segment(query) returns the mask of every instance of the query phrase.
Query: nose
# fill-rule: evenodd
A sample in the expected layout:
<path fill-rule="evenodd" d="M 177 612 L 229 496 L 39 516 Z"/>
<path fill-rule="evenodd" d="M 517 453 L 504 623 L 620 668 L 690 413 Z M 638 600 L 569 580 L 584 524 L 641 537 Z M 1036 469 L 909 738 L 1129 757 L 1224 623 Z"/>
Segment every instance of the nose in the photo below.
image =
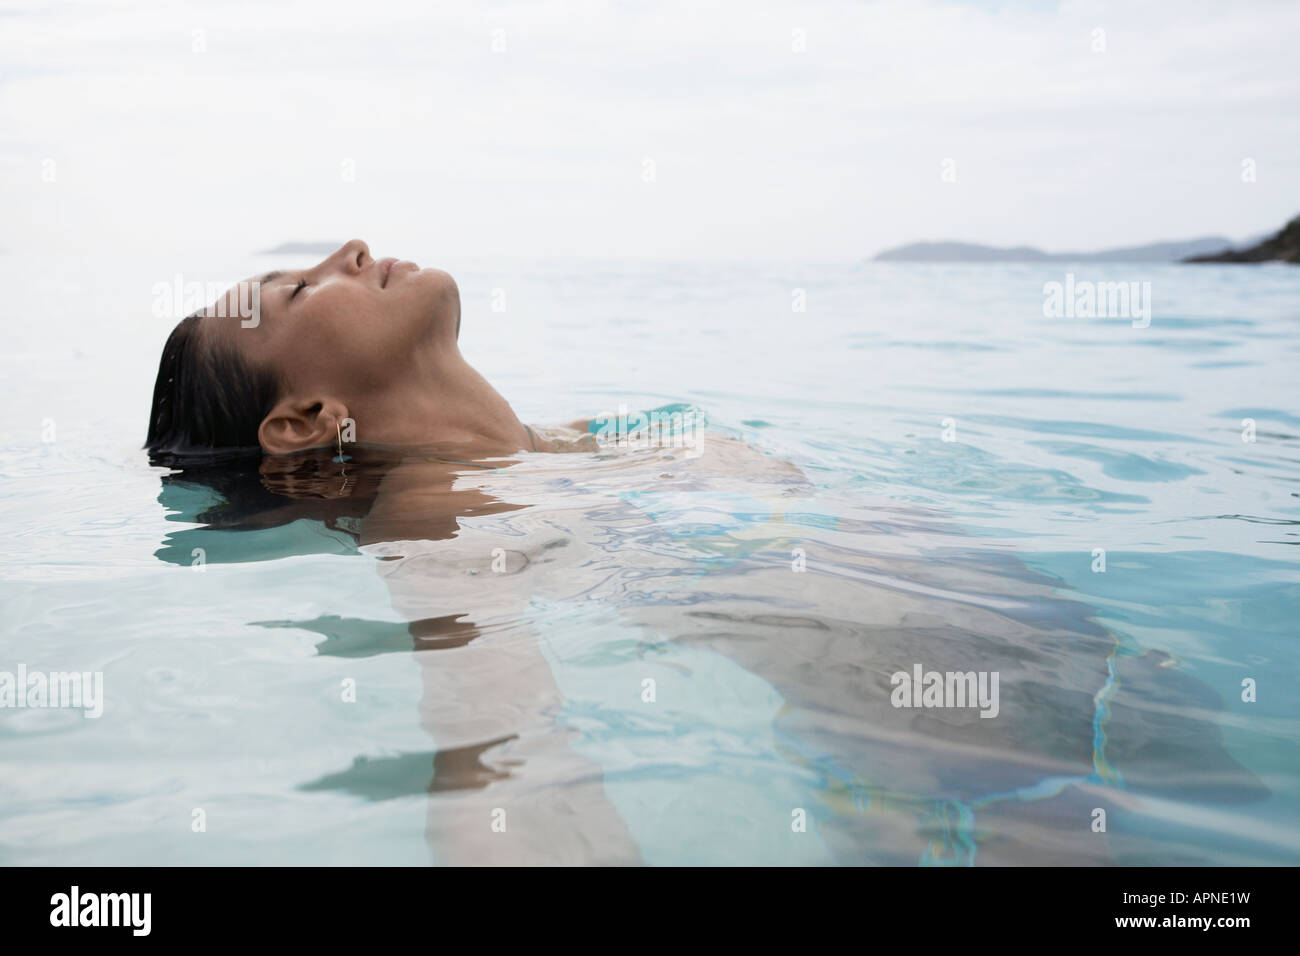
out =
<path fill-rule="evenodd" d="M 343 245 L 334 253 L 329 256 L 322 265 L 328 268 L 336 268 L 350 274 L 358 274 L 372 259 L 368 245 L 360 239 L 353 239 Z"/>

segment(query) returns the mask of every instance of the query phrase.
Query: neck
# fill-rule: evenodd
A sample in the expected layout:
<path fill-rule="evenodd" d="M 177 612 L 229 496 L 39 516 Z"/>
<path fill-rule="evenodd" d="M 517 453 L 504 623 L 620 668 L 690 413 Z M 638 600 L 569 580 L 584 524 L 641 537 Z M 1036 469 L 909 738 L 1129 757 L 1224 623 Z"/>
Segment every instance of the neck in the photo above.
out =
<path fill-rule="evenodd" d="M 430 367 L 422 369 L 406 383 L 386 389 L 379 398 L 357 414 L 358 438 L 386 444 L 451 445 L 462 447 L 462 454 L 477 454 L 485 457 L 532 449 L 533 443 L 529 433 L 508 403 L 484 378 L 464 360 L 454 346 Z"/>

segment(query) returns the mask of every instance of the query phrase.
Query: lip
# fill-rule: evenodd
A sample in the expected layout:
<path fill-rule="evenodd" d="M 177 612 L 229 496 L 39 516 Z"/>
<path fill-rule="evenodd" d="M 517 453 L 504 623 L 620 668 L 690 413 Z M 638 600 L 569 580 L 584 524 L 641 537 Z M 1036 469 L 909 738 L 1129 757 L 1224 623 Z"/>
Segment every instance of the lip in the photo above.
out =
<path fill-rule="evenodd" d="M 386 287 L 393 267 L 398 260 L 390 257 L 379 261 L 378 266 L 381 289 Z"/>

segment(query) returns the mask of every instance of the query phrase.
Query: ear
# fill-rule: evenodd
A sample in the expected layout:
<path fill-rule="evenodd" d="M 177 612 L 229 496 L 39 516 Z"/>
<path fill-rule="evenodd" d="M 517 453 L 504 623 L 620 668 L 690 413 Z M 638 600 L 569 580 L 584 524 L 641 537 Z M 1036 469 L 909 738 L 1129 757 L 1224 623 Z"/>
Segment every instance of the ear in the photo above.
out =
<path fill-rule="evenodd" d="M 348 416 L 346 406 L 332 399 L 320 398 L 286 398 L 276 404 L 259 426 L 258 437 L 262 449 L 269 454 L 286 454 L 310 448 L 329 446 L 337 442 L 338 426 Z"/>

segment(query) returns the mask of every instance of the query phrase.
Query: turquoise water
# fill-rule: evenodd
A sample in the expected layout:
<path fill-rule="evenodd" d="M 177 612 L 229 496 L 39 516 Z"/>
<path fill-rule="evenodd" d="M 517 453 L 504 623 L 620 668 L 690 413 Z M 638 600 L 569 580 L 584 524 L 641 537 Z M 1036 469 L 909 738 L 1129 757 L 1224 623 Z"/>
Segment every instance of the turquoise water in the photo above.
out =
<path fill-rule="evenodd" d="M 876 264 L 443 263 L 461 283 L 464 352 L 531 423 L 558 423 L 616 408 L 689 403 L 707 412 L 711 436 L 695 457 L 678 450 L 520 457 L 516 465 L 415 471 L 415 498 L 375 496 L 392 463 L 311 461 L 290 498 L 282 475 L 214 483 L 149 467 L 139 451 L 158 352 L 171 321 L 151 317 L 152 285 L 172 279 L 135 264 L 0 256 L 5 308 L 0 670 L 103 672 L 104 710 L 97 720 L 72 709 L 0 708 L 0 860 L 6 863 L 311 863 L 591 862 L 959 865 L 1009 863 L 1300 863 L 1298 607 L 1300 271 L 1284 267 L 915 266 Z M 1000 674 L 1000 712 L 893 707 L 890 674 L 922 668 Z M 1084 279 L 1151 282 L 1152 318 L 1044 318 L 1043 284 Z M 273 263 L 252 258 L 199 281 L 253 274 Z"/>

